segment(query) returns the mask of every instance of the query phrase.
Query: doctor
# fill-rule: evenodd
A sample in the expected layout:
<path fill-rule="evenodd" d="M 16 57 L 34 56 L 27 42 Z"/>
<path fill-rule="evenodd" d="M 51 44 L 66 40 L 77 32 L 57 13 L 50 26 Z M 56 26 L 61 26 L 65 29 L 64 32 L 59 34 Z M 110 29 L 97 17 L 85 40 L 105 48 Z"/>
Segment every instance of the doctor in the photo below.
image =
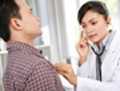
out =
<path fill-rule="evenodd" d="M 80 64 L 81 64 L 78 70 L 78 74 L 76 75 L 75 75 L 71 66 L 72 65 L 66 64 L 56 64 L 55 66 L 57 71 L 65 77 L 69 82 L 75 86 L 76 90 L 77 91 L 120 91 L 120 45 L 120 35 L 119 31 L 117 31 L 109 30 L 110 18 L 106 6 L 103 2 L 97 1 L 89 1 L 83 5 L 80 9 L 78 13 L 78 20 L 80 25 L 82 26 L 83 30 L 81 34 L 82 34 L 80 41 L 80 42 L 77 46 L 77 50 L 80 56 Z"/>

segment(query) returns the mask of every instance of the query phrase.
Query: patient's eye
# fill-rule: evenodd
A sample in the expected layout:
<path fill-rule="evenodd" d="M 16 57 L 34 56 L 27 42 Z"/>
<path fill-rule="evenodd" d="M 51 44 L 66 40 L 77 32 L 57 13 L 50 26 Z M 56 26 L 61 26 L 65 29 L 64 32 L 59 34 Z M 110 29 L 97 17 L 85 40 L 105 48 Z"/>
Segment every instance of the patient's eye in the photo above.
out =
<path fill-rule="evenodd" d="M 32 11 L 33 6 L 32 8 L 32 2 L 30 0 L 26 0 L 27 8 L 30 10 L 28 11 L 32 13 L 33 9 Z"/>

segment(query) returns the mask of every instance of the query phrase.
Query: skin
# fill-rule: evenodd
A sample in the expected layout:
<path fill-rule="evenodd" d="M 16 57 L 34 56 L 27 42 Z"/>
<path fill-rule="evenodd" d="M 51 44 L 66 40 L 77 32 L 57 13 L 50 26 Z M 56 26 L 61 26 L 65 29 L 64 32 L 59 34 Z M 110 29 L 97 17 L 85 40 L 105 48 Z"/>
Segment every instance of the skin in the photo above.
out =
<path fill-rule="evenodd" d="M 85 62 L 86 56 L 88 54 L 89 48 L 90 44 L 89 46 L 88 40 L 92 41 L 94 43 L 99 46 L 99 43 L 102 42 L 102 41 L 109 33 L 107 29 L 108 29 L 108 24 L 110 23 L 110 19 L 109 16 L 106 20 L 104 16 L 96 12 L 89 10 L 84 16 L 82 20 L 81 25 L 83 29 L 83 32 L 81 33 L 82 35 L 80 40 L 78 44 L 77 45 L 77 50 L 79 54 L 81 59 L 80 58 L 80 62 L 81 64 Z M 77 77 L 74 73 L 72 68 L 70 64 L 56 64 L 55 67 L 58 73 L 59 73 L 65 77 L 71 84 L 76 85 L 77 83 Z M 85 37 L 84 35 L 83 33 L 85 33 Z"/>
<path fill-rule="evenodd" d="M 109 19 L 107 20 L 105 20 L 104 16 L 93 11 L 88 11 L 85 15 L 82 20 L 81 25 L 83 29 L 83 31 L 85 31 L 89 40 L 90 40 L 94 43 L 99 44 L 105 37 L 108 33 L 107 28 L 108 30 L 108 25 Z"/>
<path fill-rule="evenodd" d="M 11 31 L 11 36 L 10 41 L 18 41 L 23 42 L 28 44 L 33 45 L 33 41 L 36 37 L 41 35 L 42 33 L 40 29 L 41 25 L 40 27 L 40 19 L 37 17 L 32 15 L 32 10 L 27 4 L 25 0 L 16 0 L 16 2 L 20 9 L 20 11 L 19 11 L 22 18 L 22 19 L 15 18 L 11 18 L 10 24 L 9 24 Z"/>
<path fill-rule="evenodd" d="M 109 34 L 108 29 L 108 24 L 110 23 L 110 19 L 109 16 L 106 20 L 104 16 L 96 12 L 89 10 L 84 16 L 82 20 L 81 25 L 83 29 L 82 33 L 81 34 L 85 36 L 81 36 L 80 42 L 77 44 L 77 50 L 79 54 L 81 59 L 80 60 L 80 64 L 84 63 L 84 62 L 89 51 L 89 46 L 90 46 L 88 42 L 89 39 L 92 43 L 95 43 L 99 48 L 99 43 L 101 43 L 104 38 Z"/>

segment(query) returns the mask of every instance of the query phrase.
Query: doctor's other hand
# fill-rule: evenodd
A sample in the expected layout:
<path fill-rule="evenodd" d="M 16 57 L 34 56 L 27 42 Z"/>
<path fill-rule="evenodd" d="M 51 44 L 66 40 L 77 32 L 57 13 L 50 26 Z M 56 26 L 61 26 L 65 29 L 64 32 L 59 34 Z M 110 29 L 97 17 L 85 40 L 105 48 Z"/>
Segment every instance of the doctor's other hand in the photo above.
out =
<path fill-rule="evenodd" d="M 81 33 L 81 36 L 79 37 L 81 37 L 77 44 L 76 45 L 76 50 L 78 53 L 80 57 L 80 64 L 83 64 L 85 62 L 87 55 L 89 51 L 89 46 L 87 37 L 83 34 L 83 30 Z"/>
<path fill-rule="evenodd" d="M 75 75 L 71 65 L 69 64 L 55 64 L 54 66 L 57 72 L 66 78 L 72 85 L 76 85 L 77 83 L 77 76 Z"/>

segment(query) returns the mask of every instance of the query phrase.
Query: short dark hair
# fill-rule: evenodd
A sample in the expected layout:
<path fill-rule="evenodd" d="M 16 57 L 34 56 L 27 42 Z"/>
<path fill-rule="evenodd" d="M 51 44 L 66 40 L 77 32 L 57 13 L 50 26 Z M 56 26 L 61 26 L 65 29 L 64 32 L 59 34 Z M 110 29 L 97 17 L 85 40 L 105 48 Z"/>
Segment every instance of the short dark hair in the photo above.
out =
<path fill-rule="evenodd" d="M 0 0 L 0 36 L 3 40 L 7 42 L 8 40 L 9 42 L 11 34 L 9 26 L 10 20 L 10 19 L 14 17 L 19 18 L 21 18 L 19 11 L 19 7 L 16 3 L 15 0 Z"/>
<path fill-rule="evenodd" d="M 109 15 L 109 13 L 106 5 L 104 5 L 106 4 L 100 1 L 89 1 L 87 2 L 84 4 L 82 6 L 79 10 L 78 13 L 78 21 L 80 25 L 81 23 L 83 18 L 86 13 L 90 10 L 98 13 L 106 17 L 105 18 L 106 20 Z"/>

